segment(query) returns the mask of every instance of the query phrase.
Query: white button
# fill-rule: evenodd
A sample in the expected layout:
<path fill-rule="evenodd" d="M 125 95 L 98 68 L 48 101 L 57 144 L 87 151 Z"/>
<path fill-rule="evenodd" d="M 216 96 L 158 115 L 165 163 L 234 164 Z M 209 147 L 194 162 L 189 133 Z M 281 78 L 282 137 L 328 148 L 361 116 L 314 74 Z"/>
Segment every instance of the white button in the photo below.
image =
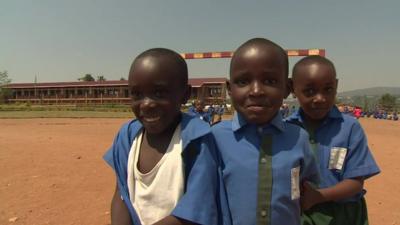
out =
<path fill-rule="evenodd" d="M 266 217 L 267 213 L 266 210 L 262 210 L 261 212 L 261 216 L 264 217 Z"/>
<path fill-rule="evenodd" d="M 263 132 L 263 128 L 262 127 L 258 127 L 257 129 L 259 134 L 262 134 Z"/>
<path fill-rule="evenodd" d="M 266 158 L 262 157 L 261 159 L 261 163 L 265 164 L 267 162 Z"/>

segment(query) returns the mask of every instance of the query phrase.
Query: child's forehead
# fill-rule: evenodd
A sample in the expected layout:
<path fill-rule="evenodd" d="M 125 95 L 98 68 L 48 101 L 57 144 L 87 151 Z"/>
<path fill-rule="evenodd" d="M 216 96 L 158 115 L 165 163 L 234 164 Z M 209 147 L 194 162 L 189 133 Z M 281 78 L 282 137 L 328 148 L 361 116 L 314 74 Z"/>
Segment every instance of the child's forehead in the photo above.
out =
<path fill-rule="evenodd" d="M 300 79 L 301 78 L 306 78 L 311 76 L 314 77 L 323 77 L 327 79 L 330 78 L 336 78 L 335 70 L 328 64 L 319 62 L 312 62 L 307 64 L 301 65 L 298 71 L 296 71 L 296 77 Z"/>
<path fill-rule="evenodd" d="M 311 64 L 309 65 L 302 65 L 293 75 L 293 83 L 295 86 L 314 85 L 318 86 L 335 84 L 337 82 L 336 75 L 334 71 L 329 65 L 315 64 Z"/>
<path fill-rule="evenodd" d="M 174 88 L 179 81 L 180 83 L 180 79 L 176 78 L 175 78 L 174 74 L 166 72 L 158 71 L 148 72 L 150 73 L 137 71 L 132 73 L 129 78 L 129 84 L 132 85 L 136 85 L 140 86 L 143 85 L 166 86 L 170 87 L 174 86 Z"/>
<path fill-rule="evenodd" d="M 235 54 L 231 62 L 231 69 L 233 66 L 233 68 L 239 65 L 247 64 L 247 63 L 256 61 L 263 62 L 265 67 L 273 65 L 280 67 L 282 67 L 282 69 L 285 69 L 285 60 L 284 55 L 277 49 L 273 47 L 275 46 L 263 45 L 252 45 L 254 46 L 249 46 L 245 48 L 241 49 L 237 52 L 235 52 Z"/>
<path fill-rule="evenodd" d="M 148 55 L 150 56 L 145 56 L 136 60 L 134 64 L 135 69 L 140 69 L 153 70 L 161 68 L 166 69 L 164 68 L 175 69 L 179 69 L 178 65 L 177 64 L 174 60 L 172 56 L 166 55 L 162 55 L 156 56 Z"/>
<path fill-rule="evenodd" d="M 135 62 L 129 74 L 129 80 L 140 80 L 144 78 L 150 78 L 156 80 L 168 80 L 169 82 L 173 82 L 173 80 L 180 80 L 182 77 L 181 72 L 182 73 L 177 64 L 168 59 L 168 57 L 163 59 L 159 57 L 143 57 Z"/>
<path fill-rule="evenodd" d="M 279 50 L 274 46 L 273 45 L 261 44 L 254 44 L 252 45 L 246 46 L 236 52 L 235 51 L 235 56 L 239 57 L 240 58 L 261 57 L 269 56 L 271 55 L 275 56 L 280 54 Z"/>

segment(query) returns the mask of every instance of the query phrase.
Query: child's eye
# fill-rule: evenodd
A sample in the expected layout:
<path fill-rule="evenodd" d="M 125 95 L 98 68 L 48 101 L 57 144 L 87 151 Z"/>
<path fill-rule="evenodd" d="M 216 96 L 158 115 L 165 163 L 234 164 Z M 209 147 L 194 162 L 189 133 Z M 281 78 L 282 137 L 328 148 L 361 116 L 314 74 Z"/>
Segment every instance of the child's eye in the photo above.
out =
<path fill-rule="evenodd" d="M 327 89 L 326 87 L 326 92 L 329 93 L 330 93 L 334 92 L 334 88 L 332 87 L 328 87 Z"/>
<path fill-rule="evenodd" d="M 277 80 L 275 79 L 268 79 L 264 81 L 264 84 L 269 85 L 273 85 L 277 83 Z"/>
<path fill-rule="evenodd" d="M 137 91 L 131 91 L 130 94 L 132 99 L 134 100 L 138 100 L 142 98 L 143 96 L 141 92 Z"/>
<path fill-rule="evenodd" d="M 307 96 L 313 96 L 315 94 L 315 90 L 310 88 L 308 89 L 306 89 L 302 92 Z"/>
<path fill-rule="evenodd" d="M 236 79 L 234 83 L 241 87 L 245 86 L 250 82 L 246 79 L 238 79 L 237 81 Z"/>
<path fill-rule="evenodd" d="M 160 98 L 164 98 L 166 96 L 167 92 L 164 90 L 155 90 L 154 95 L 154 97 L 160 99 Z"/>

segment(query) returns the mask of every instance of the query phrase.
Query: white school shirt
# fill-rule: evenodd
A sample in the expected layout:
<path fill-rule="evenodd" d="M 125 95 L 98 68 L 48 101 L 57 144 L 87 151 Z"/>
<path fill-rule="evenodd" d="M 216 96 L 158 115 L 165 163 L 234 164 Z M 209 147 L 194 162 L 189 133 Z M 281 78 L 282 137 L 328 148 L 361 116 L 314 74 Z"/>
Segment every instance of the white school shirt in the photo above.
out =
<path fill-rule="evenodd" d="M 150 172 L 143 174 L 137 168 L 139 156 L 140 148 L 142 141 L 143 131 L 135 138 L 130 151 L 128 161 L 128 186 L 130 198 L 134 208 L 137 213 L 142 225 L 150 225 L 170 215 L 170 214 L 177 204 L 184 191 L 184 170 L 183 161 L 181 156 L 182 148 L 181 129 L 179 124 L 174 133 L 170 143 L 164 155 Z"/>

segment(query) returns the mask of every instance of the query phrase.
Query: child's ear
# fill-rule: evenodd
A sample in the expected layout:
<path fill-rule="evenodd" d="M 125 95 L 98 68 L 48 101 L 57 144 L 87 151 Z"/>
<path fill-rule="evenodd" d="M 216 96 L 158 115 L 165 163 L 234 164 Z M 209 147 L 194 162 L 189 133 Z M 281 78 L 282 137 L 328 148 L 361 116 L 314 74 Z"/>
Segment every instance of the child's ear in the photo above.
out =
<path fill-rule="evenodd" d="M 182 102 L 182 104 L 184 104 L 190 99 L 191 93 L 191 85 L 188 84 L 185 88 L 183 97 Z"/>
<path fill-rule="evenodd" d="M 228 95 L 231 96 L 231 89 L 230 80 L 227 80 L 226 82 L 227 92 L 228 90 Z"/>
<path fill-rule="evenodd" d="M 336 81 L 335 88 L 337 94 L 338 83 L 339 81 L 337 78 Z"/>
<path fill-rule="evenodd" d="M 285 98 L 287 98 L 291 92 L 292 94 L 293 92 L 293 82 L 291 78 L 288 78 L 287 85 L 286 83 Z"/>

